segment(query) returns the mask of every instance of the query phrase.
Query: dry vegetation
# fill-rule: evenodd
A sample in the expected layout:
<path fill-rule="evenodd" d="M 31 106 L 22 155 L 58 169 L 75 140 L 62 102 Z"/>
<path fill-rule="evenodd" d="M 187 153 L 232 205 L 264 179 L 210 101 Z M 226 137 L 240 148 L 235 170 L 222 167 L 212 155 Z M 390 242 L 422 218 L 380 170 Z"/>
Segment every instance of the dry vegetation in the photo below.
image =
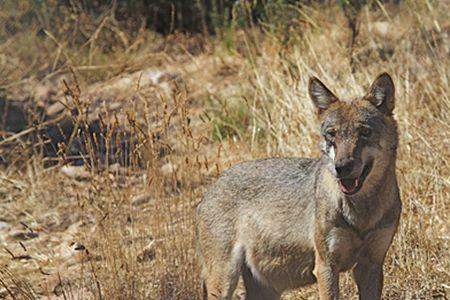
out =
<path fill-rule="evenodd" d="M 87 143 L 83 169 L 68 167 L 62 144 L 57 158 L 44 158 L 39 150 L 45 139 L 16 139 L 17 133 L 1 132 L 0 155 L 15 153 L 14 161 L 0 168 L 0 299 L 198 299 L 200 295 L 194 236 L 194 210 L 206 186 L 225 168 L 238 161 L 265 156 L 318 156 L 318 127 L 313 108 L 306 94 L 306 84 L 310 75 L 314 73 L 343 97 L 361 94 L 373 78 L 383 70 L 392 74 L 397 88 L 396 118 L 399 124 L 398 174 L 404 208 L 400 226 L 386 261 L 384 299 L 450 299 L 450 150 L 450 42 L 449 3 L 445 1 L 402 1 L 399 6 L 376 3 L 373 8 L 365 7 L 360 13 L 360 31 L 353 49 L 354 74 L 350 65 L 348 42 L 350 34 L 344 15 L 338 6 L 305 6 L 301 8 L 288 8 L 294 17 L 288 24 L 241 30 L 232 28 L 221 36 L 206 39 L 178 34 L 161 37 L 142 27 L 133 31 L 116 21 L 109 10 L 96 19 L 83 14 L 74 19 L 61 13 L 59 26 L 51 26 L 38 33 L 27 27 L 17 29 L 17 33 L 0 41 L 0 98 L 34 102 L 42 110 L 48 109 L 47 98 L 63 90 L 54 103 L 63 103 L 64 111 L 79 128 L 89 126 L 87 109 L 95 102 L 102 117 L 102 132 L 99 136 L 79 135 Z M 117 137 L 113 134 L 119 127 L 131 134 L 133 141 L 128 148 L 130 159 L 120 166 L 100 157 L 94 144 L 103 136 L 108 154 Z M 142 76 L 126 77 L 144 69 L 171 74 L 164 89 L 157 81 L 141 84 Z M 317 299 L 315 286 L 286 294 L 284 299 Z M 349 275 L 343 275 L 341 283 L 343 299 L 356 299 L 355 289 Z M 117 86 L 117 78 L 135 78 L 120 91 L 104 95 L 100 91 Z M 40 99 L 36 89 L 50 78 L 53 92 Z M 79 48 L 73 40 L 81 32 L 89 40 Z M 30 128 L 46 121 L 35 117 Z M 110 98 L 121 104 L 113 109 L 109 105 Z M 16 143 L 6 147 L 5 140 Z"/>

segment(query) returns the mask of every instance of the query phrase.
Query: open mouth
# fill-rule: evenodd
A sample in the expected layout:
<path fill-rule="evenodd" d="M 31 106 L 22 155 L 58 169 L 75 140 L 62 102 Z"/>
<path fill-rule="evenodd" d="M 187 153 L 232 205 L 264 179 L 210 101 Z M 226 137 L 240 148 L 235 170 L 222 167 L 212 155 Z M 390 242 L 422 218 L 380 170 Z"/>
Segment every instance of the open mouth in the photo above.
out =
<path fill-rule="evenodd" d="M 370 162 L 366 164 L 360 176 L 356 178 L 341 178 L 338 180 L 339 184 L 339 187 L 342 192 L 347 195 L 353 195 L 357 193 L 361 188 L 364 182 L 364 181 L 370 172 L 373 166 L 373 161 L 370 161 Z"/>

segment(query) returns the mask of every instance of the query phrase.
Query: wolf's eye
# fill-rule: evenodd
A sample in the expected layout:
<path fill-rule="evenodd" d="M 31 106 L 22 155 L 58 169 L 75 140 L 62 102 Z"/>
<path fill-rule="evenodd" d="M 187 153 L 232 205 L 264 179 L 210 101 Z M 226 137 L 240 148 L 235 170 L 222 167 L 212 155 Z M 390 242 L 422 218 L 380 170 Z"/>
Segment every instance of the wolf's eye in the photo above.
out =
<path fill-rule="evenodd" d="M 360 129 L 360 133 L 361 137 L 367 138 L 371 136 L 372 132 L 373 131 L 369 128 L 367 127 L 363 127 Z"/>
<path fill-rule="evenodd" d="M 336 130 L 333 128 L 329 128 L 325 130 L 325 137 L 329 140 L 334 140 L 334 139 L 336 135 Z"/>

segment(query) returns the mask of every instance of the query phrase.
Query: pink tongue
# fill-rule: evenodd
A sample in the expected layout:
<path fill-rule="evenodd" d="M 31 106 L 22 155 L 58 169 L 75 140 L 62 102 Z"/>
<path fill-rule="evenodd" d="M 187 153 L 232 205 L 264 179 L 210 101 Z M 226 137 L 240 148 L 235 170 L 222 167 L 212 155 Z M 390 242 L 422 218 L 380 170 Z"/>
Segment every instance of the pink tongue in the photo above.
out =
<path fill-rule="evenodd" d="M 339 181 L 339 185 L 342 192 L 347 193 L 352 193 L 356 188 L 358 184 L 358 182 L 357 178 L 353 179 L 340 179 Z"/>

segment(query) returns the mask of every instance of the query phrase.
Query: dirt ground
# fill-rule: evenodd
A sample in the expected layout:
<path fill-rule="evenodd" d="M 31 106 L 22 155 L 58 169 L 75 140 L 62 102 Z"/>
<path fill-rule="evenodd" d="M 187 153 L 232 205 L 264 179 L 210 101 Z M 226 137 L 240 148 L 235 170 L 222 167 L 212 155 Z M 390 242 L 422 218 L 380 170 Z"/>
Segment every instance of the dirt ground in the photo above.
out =
<path fill-rule="evenodd" d="M 307 96 L 307 83 L 310 75 L 317 75 L 339 95 L 345 97 L 360 95 L 377 74 L 386 71 L 393 75 L 397 95 L 395 112 L 400 134 L 397 169 L 403 205 L 401 223 L 385 263 L 385 283 L 383 299 L 449 299 L 450 295 L 450 152 L 448 148 L 450 141 L 450 42 L 449 4 L 445 2 L 403 1 L 398 6 L 387 4 L 361 10 L 359 34 L 351 54 L 348 45 L 350 32 L 339 6 L 305 5 L 282 32 L 273 27 L 233 29 L 225 36 L 201 37 L 179 33 L 163 37 L 147 29 L 133 34 L 106 18 L 93 21 L 96 26 L 84 28 L 90 38 L 84 47 L 74 47 L 65 35 L 52 34 L 51 28 L 46 28 L 43 38 L 27 28 L 0 41 L 0 73 L 5 74 L 0 81 L 0 299 L 200 299 L 199 271 L 194 238 L 194 212 L 204 190 L 224 169 L 239 161 L 268 156 L 319 156 L 318 125 L 313 106 Z M 349 274 L 342 274 L 340 286 L 343 299 L 357 299 L 355 287 Z M 283 294 L 283 299 L 317 299 L 316 286 Z M 126 37 L 128 42 L 111 42 L 110 34 Z M 241 286 L 235 298 L 245 297 Z M 115 49 L 105 51 L 103 44 Z"/>

